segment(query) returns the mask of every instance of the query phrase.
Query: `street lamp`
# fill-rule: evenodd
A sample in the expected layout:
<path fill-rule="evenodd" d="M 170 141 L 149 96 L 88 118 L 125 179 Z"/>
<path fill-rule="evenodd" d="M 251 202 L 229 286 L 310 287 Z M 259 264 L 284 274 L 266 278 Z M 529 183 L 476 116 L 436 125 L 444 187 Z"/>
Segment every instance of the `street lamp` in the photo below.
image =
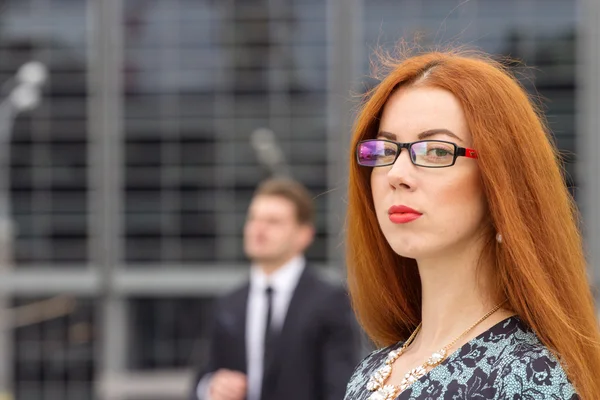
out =
<path fill-rule="evenodd" d="M 10 139 L 15 119 L 21 112 L 34 109 L 38 106 L 41 100 L 41 87 L 46 82 L 48 74 L 46 66 L 42 62 L 31 61 L 22 65 L 13 78 L 4 84 L 2 88 L 12 87 L 12 89 L 0 104 L 0 275 L 10 272 L 13 261 L 12 247 L 13 227 L 11 216 L 10 191 L 10 161 Z M 0 292 L 0 399 L 12 399 L 12 367 L 13 355 L 10 337 L 12 321 L 8 294 Z"/>
<path fill-rule="evenodd" d="M 282 149 L 278 143 L 275 134 L 271 129 L 265 128 L 258 128 L 251 133 L 250 141 L 260 164 L 268 170 L 272 176 L 289 177 L 291 173 Z"/>
<path fill-rule="evenodd" d="M 9 178 L 10 174 L 10 139 L 14 122 L 19 113 L 37 108 L 41 100 L 41 88 L 47 80 L 48 73 L 45 65 L 37 61 L 31 61 L 22 65 L 14 76 L 6 85 L 15 83 L 11 91 L 0 104 L 0 269 L 7 270 L 12 262 L 11 245 L 12 231 Z"/>

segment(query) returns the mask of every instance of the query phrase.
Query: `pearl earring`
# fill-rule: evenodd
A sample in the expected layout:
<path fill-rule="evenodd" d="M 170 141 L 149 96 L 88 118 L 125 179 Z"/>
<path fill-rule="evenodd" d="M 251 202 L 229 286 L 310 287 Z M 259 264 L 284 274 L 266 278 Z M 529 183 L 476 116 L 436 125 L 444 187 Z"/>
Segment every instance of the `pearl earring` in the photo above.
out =
<path fill-rule="evenodd" d="M 503 239 L 502 235 L 501 233 L 497 233 L 496 237 L 496 241 L 499 243 L 502 243 Z"/>

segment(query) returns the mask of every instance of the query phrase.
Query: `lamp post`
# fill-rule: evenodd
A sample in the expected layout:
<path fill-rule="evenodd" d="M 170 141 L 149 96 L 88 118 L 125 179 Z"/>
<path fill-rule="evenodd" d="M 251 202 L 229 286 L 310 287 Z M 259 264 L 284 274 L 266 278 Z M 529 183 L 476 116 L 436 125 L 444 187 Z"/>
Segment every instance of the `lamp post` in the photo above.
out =
<path fill-rule="evenodd" d="M 12 87 L 11 91 L 0 104 L 0 277 L 9 273 L 12 267 L 13 259 L 12 243 L 13 233 L 13 227 L 11 215 L 10 190 L 10 140 L 15 119 L 19 113 L 34 109 L 39 105 L 41 98 L 41 87 L 46 82 L 48 74 L 46 66 L 40 62 L 30 61 L 21 66 L 14 77 L 4 84 L 3 88 Z M 11 341 L 12 314 L 10 310 L 10 297 L 8 293 L 0 293 L 0 400 L 7 400 L 12 399 L 12 365 L 13 357 Z"/>

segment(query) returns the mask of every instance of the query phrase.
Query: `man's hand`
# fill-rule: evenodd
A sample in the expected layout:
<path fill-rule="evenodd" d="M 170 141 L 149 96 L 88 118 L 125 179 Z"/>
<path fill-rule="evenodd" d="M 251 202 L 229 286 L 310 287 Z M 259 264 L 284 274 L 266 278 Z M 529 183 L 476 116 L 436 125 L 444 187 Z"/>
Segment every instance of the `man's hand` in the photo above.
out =
<path fill-rule="evenodd" d="M 247 387 L 247 380 L 246 375 L 240 372 L 225 369 L 221 369 L 216 371 L 211 378 L 209 386 L 209 396 L 210 400 L 242 400 L 246 397 Z"/>

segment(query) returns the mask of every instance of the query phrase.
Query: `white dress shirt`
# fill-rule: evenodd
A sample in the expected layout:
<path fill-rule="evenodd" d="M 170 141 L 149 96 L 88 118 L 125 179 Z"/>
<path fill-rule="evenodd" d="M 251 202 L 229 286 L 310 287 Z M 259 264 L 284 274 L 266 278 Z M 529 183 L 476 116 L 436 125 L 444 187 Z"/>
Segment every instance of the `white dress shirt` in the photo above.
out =
<path fill-rule="evenodd" d="M 250 276 L 250 286 L 246 314 L 246 332 L 245 336 L 246 344 L 247 375 L 248 385 L 247 400 L 260 400 L 263 375 L 264 342 L 267 308 L 267 300 L 266 289 L 269 285 L 273 289 L 271 326 L 274 331 L 280 331 L 283 326 L 289 305 L 291 299 L 300 277 L 305 267 L 305 259 L 301 255 L 294 258 L 270 275 L 266 275 L 258 265 L 252 265 Z M 203 400 L 210 400 L 207 392 L 210 376 L 206 376 L 200 382 L 197 389 L 198 399 Z"/>
<path fill-rule="evenodd" d="M 247 400 L 260 400 L 263 373 L 264 342 L 267 308 L 267 300 L 266 289 L 269 285 L 273 290 L 271 328 L 276 332 L 280 331 L 284 322 L 290 301 L 305 264 L 303 257 L 296 257 L 280 268 L 269 276 L 265 275 L 257 265 L 252 267 L 250 279 L 250 292 L 247 307 L 246 332 L 246 349 L 248 373 L 248 393 Z"/>

